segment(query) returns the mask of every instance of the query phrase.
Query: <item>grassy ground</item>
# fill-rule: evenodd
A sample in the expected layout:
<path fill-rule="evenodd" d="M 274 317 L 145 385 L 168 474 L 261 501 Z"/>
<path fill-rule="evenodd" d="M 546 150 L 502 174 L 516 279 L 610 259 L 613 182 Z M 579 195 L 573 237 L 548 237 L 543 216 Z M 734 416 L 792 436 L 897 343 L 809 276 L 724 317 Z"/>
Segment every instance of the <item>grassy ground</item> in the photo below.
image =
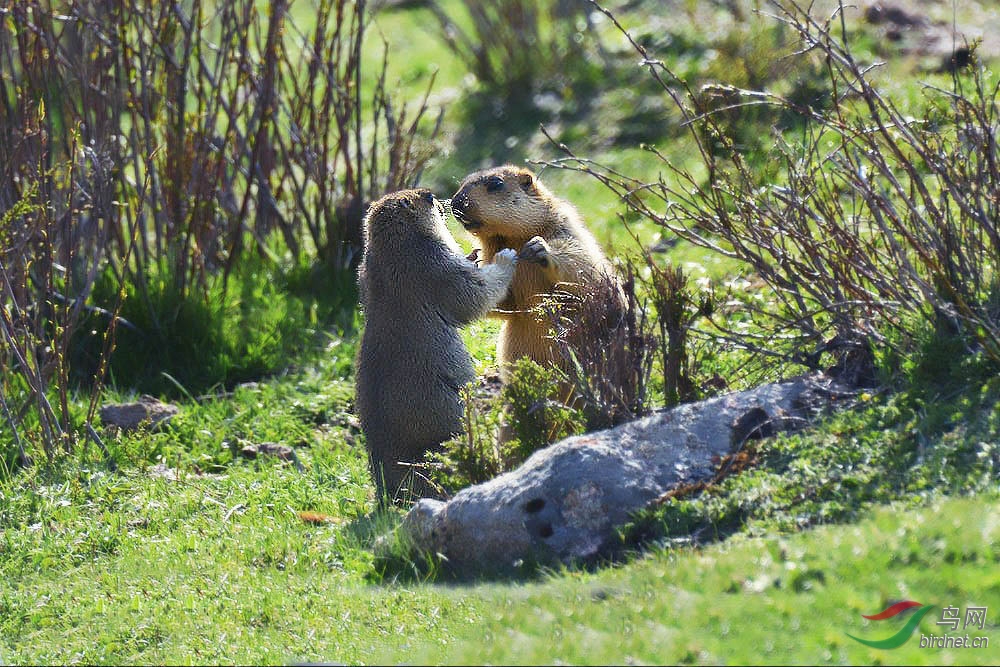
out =
<path fill-rule="evenodd" d="M 833 663 L 1000 663 L 1000 486 L 998 382 L 970 365 L 950 372 L 946 353 L 934 364 L 904 368 L 910 386 L 925 388 L 899 397 L 864 396 L 857 411 L 820 422 L 811 433 L 759 443 L 757 467 L 698 495 L 677 499 L 636 522 L 628 536 L 658 546 L 596 571 L 553 571 L 529 580 L 451 585 L 427 581 L 416 571 L 384 578 L 374 555 L 376 540 L 400 520 L 400 512 L 377 514 L 352 405 L 353 363 L 359 319 L 322 334 L 322 323 L 300 315 L 314 345 L 290 353 L 293 363 L 277 376 L 179 401 L 181 414 L 157 432 L 106 438 L 121 471 L 110 473 L 93 447 L 55 467 L 0 473 L 0 663 L 283 663 L 295 661 L 445 663 Z M 656 176 L 656 159 L 610 128 L 647 127 L 662 149 L 682 160 L 684 149 L 667 113 L 604 90 L 590 104 L 542 116 L 532 109 L 496 120 L 474 102 L 475 91 L 453 56 L 435 40 L 427 9 L 384 10 L 377 27 L 390 43 L 392 70 L 408 100 L 423 92 L 431 72 L 439 68 L 435 98 L 446 110 L 440 156 L 428 167 L 426 182 L 446 197 L 462 175 L 489 162 L 557 157 L 536 128 L 541 121 L 584 151 L 628 172 Z M 881 639 L 899 629 L 899 619 L 877 622 L 861 619 L 903 598 L 943 607 L 987 607 L 989 649 L 920 649 L 919 634 L 940 634 L 935 610 L 901 649 L 870 649 L 846 636 Z M 577 205 L 609 253 L 622 258 L 637 250 L 624 233 L 615 197 L 581 174 L 548 169 L 542 175 L 551 188 Z M 767 42 L 686 62 L 682 44 L 732 28 L 698 12 L 710 3 L 672 3 L 689 17 L 705 19 L 699 29 L 664 24 L 644 2 L 625 22 L 657 39 L 669 34 L 674 65 L 728 69 L 720 54 L 752 63 L 753 48 L 768 55 Z M 738 267 L 679 245 L 668 256 L 698 275 L 730 279 Z M 479 322 L 465 330 L 465 339 L 482 370 L 492 365 L 496 322 Z M 243 446 L 267 442 L 293 447 L 303 468 L 269 457 L 243 458 Z M 606 22 L 598 29 L 608 50 L 622 48 Z M 918 104 L 920 85 L 895 80 Z M 106 399 L 129 398 L 131 390 L 118 386 Z M 322 523 L 304 521 L 302 511 L 322 514 Z M 639 228 L 644 241 L 655 242 L 655 229 Z M 680 539 L 695 532 L 701 544 Z"/>
<path fill-rule="evenodd" d="M 376 514 L 362 446 L 349 410 L 351 344 L 349 340 L 335 342 L 285 375 L 223 395 L 182 402 L 182 414 L 155 433 L 108 440 L 123 471 L 110 474 L 94 453 L 56 469 L 37 470 L 0 482 L 0 661 L 16 663 L 280 663 L 292 661 L 455 663 L 814 662 L 996 663 L 996 609 L 1000 607 L 1000 504 L 995 475 L 998 414 L 988 398 L 952 400 L 913 422 L 893 402 L 824 422 L 810 435 L 762 442 L 767 463 L 719 488 L 668 508 L 660 524 L 685 535 L 701 520 L 703 548 L 675 540 L 670 530 L 645 535 L 662 546 L 601 570 L 546 572 L 534 580 L 451 585 L 422 581 L 417 573 L 383 579 L 373 555 L 377 537 L 395 526 L 399 513 Z M 919 635 L 892 652 L 866 648 L 845 635 L 884 639 L 900 625 L 862 621 L 900 598 L 955 608 L 988 607 L 992 649 L 919 649 Z M 293 447 L 304 470 L 273 458 L 244 459 L 236 453 L 246 444 L 270 441 Z M 920 626 L 923 634 L 938 633 L 933 612 Z M 302 520 L 301 511 L 321 513 L 327 521 L 316 524 Z M 975 498 L 948 497 L 979 488 Z"/>
<path fill-rule="evenodd" d="M 888 506 L 856 525 L 825 526 L 802 534 L 733 539 L 704 549 L 679 548 L 656 551 L 626 566 L 593 572 L 556 572 L 533 583 L 487 583 L 458 587 L 416 583 L 370 583 L 372 537 L 391 522 L 371 516 L 360 455 L 333 441 L 321 456 L 314 445 L 306 474 L 272 463 L 231 465 L 225 475 L 170 479 L 144 472 L 112 476 L 95 471 L 53 481 L 37 480 L 34 492 L 5 496 L 5 514 L 34 518 L 4 531 L 0 608 L 0 661 L 18 663 L 214 663 L 273 664 L 294 661 L 448 663 L 452 664 L 565 662 L 589 664 L 701 662 L 838 664 L 872 662 L 995 664 L 998 658 L 995 617 L 983 632 L 995 645 L 991 649 L 920 650 L 917 635 L 898 650 L 884 652 L 857 644 L 844 634 L 880 639 L 894 633 L 898 624 L 865 622 L 860 615 L 876 613 L 898 598 L 942 606 L 999 606 L 1000 501 L 995 494 L 974 500 L 936 500 L 921 509 Z M 328 511 L 336 520 L 319 526 L 304 523 L 295 513 L 305 506 Z M 938 634 L 933 615 L 924 620 L 919 632 Z M 966 519 L 972 515 L 984 518 L 973 527 Z"/>
<path fill-rule="evenodd" d="M 872 650 L 846 637 L 847 632 L 866 638 L 884 638 L 896 629 L 861 619 L 904 597 L 942 606 L 991 606 L 1000 602 L 1000 583 L 995 566 L 1000 525 L 993 518 L 970 531 L 962 519 L 970 512 L 996 513 L 996 501 L 945 501 L 920 511 L 903 511 L 889 506 L 856 526 L 830 526 L 802 535 L 734 540 L 705 550 L 663 550 L 625 567 L 597 574 L 561 573 L 542 583 L 484 591 L 492 601 L 481 622 L 459 634 L 459 642 L 433 642 L 384 653 L 386 660 L 458 664 L 473 662 L 512 663 L 560 662 L 586 664 L 664 663 L 805 664 L 888 662 L 915 663 L 991 663 L 1000 658 L 1000 650 L 929 651 L 918 647 L 917 637 L 895 651 Z M 930 617 L 920 626 L 923 633 L 939 633 Z M 993 640 L 996 626 L 981 633 Z M 471 597 L 479 597 L 482 589 L 473 589 Z"/>

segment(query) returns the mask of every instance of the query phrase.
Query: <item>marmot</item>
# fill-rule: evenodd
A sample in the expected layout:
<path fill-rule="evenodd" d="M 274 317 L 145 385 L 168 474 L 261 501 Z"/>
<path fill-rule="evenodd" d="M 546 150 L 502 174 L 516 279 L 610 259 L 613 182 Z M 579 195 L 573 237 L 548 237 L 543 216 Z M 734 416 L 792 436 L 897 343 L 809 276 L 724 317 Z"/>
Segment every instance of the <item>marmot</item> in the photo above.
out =
<path fill-rule="evenodd" d="M 472 360 L 459 335 L 457 328 L 487 314 L 507 292 L 514 274 L 516 252 L 497 250 L 492 263 L 479 268 L 464 256 L 445 224 L 445 208 L 428 189 L 394 192 L 372 204 L 364 220 L 365 248 L 359 271 L 359 291 L 366 321 L 357 358 L 356 406 L 366 441 L 380 504 L 388 493 L 393 500 L 400 499 L 409 468 L 400 462 L 418 462 L 426 453 L 461 431 L 462 407 L 458 391 L 475 376 Z M 427 486 L 418 481 L 408 487 L 411 496 L 427 492 Z"/>
<path fill-rule="evenodd" d="M 488 263 L 502 247 L 519 248 L 518 263 L 510 292 L 500 303 L 494 315 L 504 319 L 496 349 L 501 378 L 506 381 L 508 364 L 526 355 L 541 365 L 563 367 L 565 362 L 552 335 L 552 322 L 536 309 L 547 296 L 561 291 L 580 297 L 584 287 L 613 276 L 611 268 L 593 235 L 587 230 L 573 206 L 557 198 L 528 169 L 507 165 L 473 173 L 465 179 L 450 202 L 454 215 L 482 244 L 481 259 Z"/>

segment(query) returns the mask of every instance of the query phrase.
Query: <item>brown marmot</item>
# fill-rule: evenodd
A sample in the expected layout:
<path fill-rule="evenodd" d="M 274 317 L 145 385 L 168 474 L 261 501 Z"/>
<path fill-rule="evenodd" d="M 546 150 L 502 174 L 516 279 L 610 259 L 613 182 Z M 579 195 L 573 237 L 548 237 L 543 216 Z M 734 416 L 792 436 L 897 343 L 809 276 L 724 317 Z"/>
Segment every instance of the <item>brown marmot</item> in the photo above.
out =
<path fill-rule="evenodd" d="M 510 291 L 493 314 L 503 319 L 497 347 L 497 355 L 502 379 L 507 380 L 506 365 L 526 355 L 543 366 L 563 366 L 565 362 L 552 336 L 552 322 L 536 309 L 548 295 L 564 292 L 580 297 L 583 287 L 612 276 L 611 267 L 593 236 L 586 228 L 572 205 L 555 197 L 528 169 L 507 165 L 473 173 L 465 179 L 451 200 L 453 214 L 481 243 L 481 260 L 489 263 L 501 248 L 519 248 L 519 259 Z"/>
<path fill-rule="evenodd" d="M 514 274 L 515 251 L 499 251 L 481 268 L 465 257 L 445 225 L 445 207 L 427 189 L 394 192 L 372 204 L 364 220 L 365 248 L 359 271 L 359 290 L 366 321 L 357 357 L 356 406 L 366 441 L 380 504 L 388 494 L 392 500 L 428 493 L 427 485 L 418 480 L 405 486 L 411 468 L 400 463 L 419 462 L 425 453 L 461 431 L 462 407 L 458 391 L 475 376 L 472 360 L 459 335 L 458 327 L 487 314 L 507 292 Z"/>

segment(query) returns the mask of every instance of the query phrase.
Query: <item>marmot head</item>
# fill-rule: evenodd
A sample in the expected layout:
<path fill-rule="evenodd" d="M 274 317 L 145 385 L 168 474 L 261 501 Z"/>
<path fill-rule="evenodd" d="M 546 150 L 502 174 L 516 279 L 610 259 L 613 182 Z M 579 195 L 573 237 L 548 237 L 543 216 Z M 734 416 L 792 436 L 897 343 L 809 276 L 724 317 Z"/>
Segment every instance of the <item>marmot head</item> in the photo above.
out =
<path fill-rule="evenodd" d="M 455 216 L 470 233 L 480 237 L 492 237 L 525 238 L 544 233 L 545 227 L 553 222 L 553 197 L 530 170 L 511 165 L 506 165 L 473 173 L 465 179 L 451 201 L 452 210 Z"/>
<path fill-rule="evenodd" d="M 444 204 L 427 189 L 413 189 L 394 192 L 386 195 L 372 204 L 367 212 L 364 223 L 366 245 L 377 243 L 391 243 L 405 238 L 413 233 L 439 237 L 450 245 L 455 243 L 446 226 L 446 214 Z"/>

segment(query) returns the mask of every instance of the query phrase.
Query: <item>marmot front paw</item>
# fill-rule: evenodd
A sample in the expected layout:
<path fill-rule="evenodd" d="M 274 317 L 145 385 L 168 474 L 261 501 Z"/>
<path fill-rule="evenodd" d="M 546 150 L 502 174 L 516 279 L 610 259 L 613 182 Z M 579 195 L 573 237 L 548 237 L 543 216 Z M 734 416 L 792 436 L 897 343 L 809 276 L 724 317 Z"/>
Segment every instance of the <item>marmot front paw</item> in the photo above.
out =
<path fill-rule="evenodd" d="M 524 244 L 517 256 L 521 260 L 536 263 L 546 269 L 549 264 L 549 260 L 550 248 L 542 236 L 534 236 Z"/>
<path fill-rule="evenodd" d="M 504 268 L 512 266 L 516 263 L 518 256 L 516 252 L 513 249 L 505 248 L 495 254 L 493 260 L 493 264 Z"/>

